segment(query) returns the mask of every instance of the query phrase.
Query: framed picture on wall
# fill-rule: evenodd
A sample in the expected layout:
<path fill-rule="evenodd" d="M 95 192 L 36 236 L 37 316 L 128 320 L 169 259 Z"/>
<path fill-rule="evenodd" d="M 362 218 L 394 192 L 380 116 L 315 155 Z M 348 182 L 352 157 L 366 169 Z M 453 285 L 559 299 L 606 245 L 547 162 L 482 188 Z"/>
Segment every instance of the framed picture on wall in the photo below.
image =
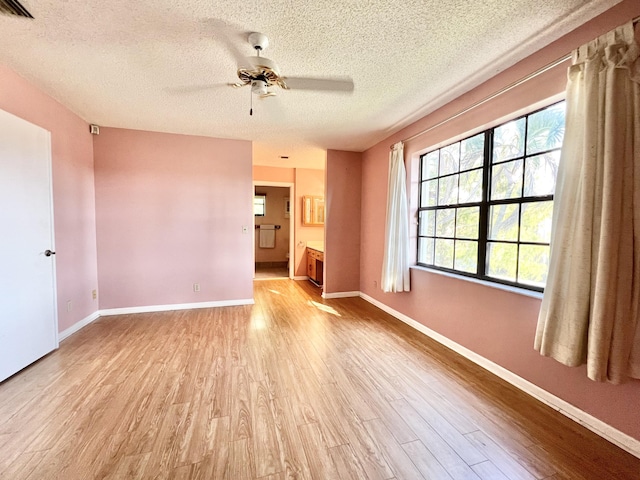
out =
<path fill-rule="evenodd" d="M 289 197 L 285 197 L 284 200 L 284 216 L 285 218 L 289 218 L 290 216 L 290 199 Z"/>

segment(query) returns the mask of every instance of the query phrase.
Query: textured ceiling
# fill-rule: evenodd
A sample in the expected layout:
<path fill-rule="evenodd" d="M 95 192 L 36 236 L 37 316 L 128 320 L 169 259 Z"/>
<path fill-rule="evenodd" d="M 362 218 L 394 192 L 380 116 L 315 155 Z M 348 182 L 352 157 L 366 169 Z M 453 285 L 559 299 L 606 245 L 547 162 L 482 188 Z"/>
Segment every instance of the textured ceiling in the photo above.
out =
<path fill-rule="evenodd" d="M 325 148 L 360 151 L 461 94 L 615 4 L 619 0 L 370 0 L 366 1 L 336 0 L 305 1 L 287 0 L 222 2 L 214 0 L 115 0 L 96 2 L 89 0 L 21 0 L 36 20 L 30 20 L 0 15 L 0 60 L 88 121 L 106 126 L 253 140 L 256 164 L 284 165 L 278 155 L 290 155 L 288 166 L 321 157 Z M 227 45 L 232 40 L 245 55 L 252 55 L 252 48 L 230 29 L 239 32 L 259 31 L 268 35 L 271 43 L 264 55 L 277 62 L 283 76 L 351 76 L 356 84 L 353 94 L 304 91 L 280 91 L 276 97 L 254 100 L 254 115 L 249 116 L 250 88 L 234 89 L 225 84 L 236 81 L 236 62 Z"/>

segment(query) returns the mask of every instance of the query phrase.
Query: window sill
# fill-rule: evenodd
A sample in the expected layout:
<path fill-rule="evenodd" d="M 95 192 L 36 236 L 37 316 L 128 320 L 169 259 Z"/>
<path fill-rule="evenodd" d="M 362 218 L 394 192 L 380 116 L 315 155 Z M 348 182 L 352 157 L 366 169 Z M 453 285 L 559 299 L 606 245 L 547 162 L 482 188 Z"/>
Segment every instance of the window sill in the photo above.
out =
<path fill-rule="evenodd" d="M 416 265 L 413 265 L 409 268 L 416 270 L 444 276 L 478 284 L 497 289 L 533 298 L 542 299 L 543 293 L 522 288 L 501 284 L 466 276 L 442 271 Z"/>

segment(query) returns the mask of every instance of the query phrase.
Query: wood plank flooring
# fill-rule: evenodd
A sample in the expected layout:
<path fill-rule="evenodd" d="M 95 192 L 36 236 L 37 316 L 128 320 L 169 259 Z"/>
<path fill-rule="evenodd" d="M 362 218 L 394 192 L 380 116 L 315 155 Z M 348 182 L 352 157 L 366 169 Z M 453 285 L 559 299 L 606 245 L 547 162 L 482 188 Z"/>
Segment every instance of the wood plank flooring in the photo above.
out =
<path fill-rule="evenodd" d="M 0 385 L 0 479 L 231 479 L 368 479 L 579 480 L 640 479 L 639 460 L 358 298 L 322 300 L 317 289 L 306 282 L 267 280 L 255 282 L 256 305 L 250 306 L 103 317 L 61 343 L 61 348 Z"/>

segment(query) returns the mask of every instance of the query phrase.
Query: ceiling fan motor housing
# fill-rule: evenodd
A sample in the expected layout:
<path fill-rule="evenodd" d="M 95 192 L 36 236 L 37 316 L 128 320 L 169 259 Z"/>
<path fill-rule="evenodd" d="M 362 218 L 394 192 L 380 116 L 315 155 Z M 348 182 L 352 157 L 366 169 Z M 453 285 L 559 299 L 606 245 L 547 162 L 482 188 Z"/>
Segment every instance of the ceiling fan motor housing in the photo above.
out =
<path fill-rule="evenodd" d="M 285 83 L 280 77 L 277 65 L 271 60 L 265 57 L 254 56 L 250 57 L 245 57 L 241 66 L 239 66 L 237 73 L 240 80 L 243 84 L 251 84 L 252 88 L 252 92 L 258 95 L 263 95 L 268 93 L 267 88 L 275 84 L 283 88 L 287 88 Z"/>
<path fill-rule="evenodd" d="M 278 66 L 275 62 L 266 57 L 252 56 L 244 58 L 242 62 L 239 66 L 239 71 L 243 70 L 254 73 L 256 75 L 270 73 L 277 78 L 280 75 Z"/>

